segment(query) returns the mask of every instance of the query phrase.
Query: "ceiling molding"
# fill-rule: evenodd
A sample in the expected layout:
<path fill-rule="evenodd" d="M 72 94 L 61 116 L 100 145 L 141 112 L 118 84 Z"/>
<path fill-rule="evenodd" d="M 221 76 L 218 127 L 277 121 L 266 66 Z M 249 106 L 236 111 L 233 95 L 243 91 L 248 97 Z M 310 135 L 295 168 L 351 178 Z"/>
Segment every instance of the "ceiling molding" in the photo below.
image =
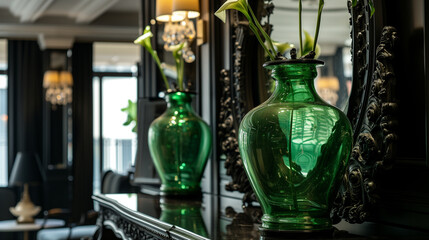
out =
<path fill-rule="evenodd" d="M 41 50 L 50 49 L 68 49 L 72 48 L 73 45 L 74 39 L 73 37 L 61 37 L 51 36 L 47 36 L 44 34 L 39 34 L 38 37 L 38 43 Z"/>
<path fill-rule="evenodd" d="M 10 4 L 9 8 L 10 12 L 14 15 L 19 18 L 21 22 L 32 22 L 36 21 L 53 2 L 55 0 L 34 0 L 30 1 L 24 0 L 15 0 Z"/>
<path fill-rule="evenodd" d="M 129 41 L 131 42 L 138 37 L 139 33 L 138 27 L 115 27 L 79 25 L 52 25 L 30 24 L 0 24 L 0 37 L 9 38 L 26 38 L 37 39 L 40 33 L 48 36 L 62 38 L 60 37 L 73 38 L 76 40 L 110 41 Z"/>
<path fill-rule="evenodd" d="M 114 5 L 120 1 L 118 0 L 85 0 L 77 4 L 74 8 L 70 10 L 68 16 L 74 18 L 77 23 L 89 23 L 91 22 L 105 12 Z"/>

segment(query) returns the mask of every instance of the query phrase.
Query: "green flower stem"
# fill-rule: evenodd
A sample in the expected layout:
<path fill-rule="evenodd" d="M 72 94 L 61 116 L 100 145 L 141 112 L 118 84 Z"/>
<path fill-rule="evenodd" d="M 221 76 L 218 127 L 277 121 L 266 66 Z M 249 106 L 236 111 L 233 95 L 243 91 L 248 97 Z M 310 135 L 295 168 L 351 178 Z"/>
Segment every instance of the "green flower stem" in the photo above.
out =
<path fill-rule="evenodd" d="M 304 55 L 303 54 L 302 36 L 302 0 L 299 0 L 299 33 L 300 49 L 300 56 Z"/>
<path fill-rule="evenodd" d="M 268 49 L 262 40 L 259 34 L 257 27 L 250 21 L 249 22 L 249 26 L 254 33 L 258 40 L 261 45 L 267 53 L 269 56 L 271 60 L 275 60 L 275 58 L 273 54 Z"/>
<path fill-rule="evenodd" d="M 177 75 L 178 79 L 178 86 L 180 91 L 183 91 L 184 90 L 183 85 L 183 79 L 184 65 L 184 61 L 182 57 L 180 55 L 180 61 L 179 59 L 177 66 L 175 66 L 179 69 L 177 69 L 178 77 Z"/>
<path fill-rule="evenodd" d="M 271 49 L 272 53 L 276 53 L 276 51 L 274 47 L 272 39 L 270 37 L 264 30 L 260 24 L 258 20 L 253 12 L 253 11 L 250 6 L 251 5 L 248 5 L 248 9 L 249 9 L 254 22 L 255 22 L 257 27 L 264 37 L 267 42 L 268 42 Z"/>
<path fill-rule="evenodd" d="M 177 83 L 180 91 L 183 91 L 183 81 L 184 65 L 184 61 L 182 55 L 183 44 L 182 44 L 178 46 L 178 48 L 172 51 L 176 66 L 177 78 Z"/>
<path fill-rule="evenodd" d="M 319 0 L 319 4 L 318 15 L 316 29 L 315 37 L 313 47 L 313 51 L 317 50 L 316 49 L 318 38 L 320 26 L 322 12 L 324 5 L 324 0 Z"/>
<path fill-rule="evenodd" d="M 156 51 L 149 51 L 156 63 L 159 69 L 165 85 L 167 90 L 171 88 L 170 87 L 166 76 L 165 75 L 164 71 L 161 65 L 161 63 L 157 54 Z"/>

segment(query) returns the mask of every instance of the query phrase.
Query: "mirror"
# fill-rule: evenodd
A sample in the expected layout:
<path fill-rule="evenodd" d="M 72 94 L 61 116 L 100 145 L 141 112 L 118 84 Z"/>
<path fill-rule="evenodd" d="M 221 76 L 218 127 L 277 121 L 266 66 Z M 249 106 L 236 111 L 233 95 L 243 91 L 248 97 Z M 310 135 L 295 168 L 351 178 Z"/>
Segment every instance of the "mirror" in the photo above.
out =
<path fill-rule="evenodd" d="M 175 61 L 173 57 L 172 52 L 169 47 L 179 44 L 178 40 L 172 41 L 169 45 L 166 40 L 173 37 L 166 37 L 166 35 L 172 35 L 176 36 L 178 33 L 170 33 L 178 30 L 177 26 L 182 23 L 173 23 L 170 32 L 166 32 L 168 23 L 157 21 L 153 21 L 152 24 L 156 23 L 156 27 L 152 28 L 156 30 L 156 48 L 161 61 L 165 69 L 165 73 L 169 81 L 169 83 L 175 85 L 177 80 L 177 74 L 176 70 Z M 189 89 L 191 91 L 196 91 L 197 77 L 197 64 L 199 60 L 198 51 L 195 39 L 183 50 L 184 54 L 182 55 L 184 60 L 184 73 L 183 75 L 185 84 Z M 196 25 L 196 19 L 189 19 L 187 24 L 192 24 L 192 27 Z M 164 96 L 165 87 L 162 85 L 159 91 L 161 93 L 160 97 Z M 162 83 L 162 79 L 158 79 L 158 83 Z"/>
<path fill-rule="evenodd" d="M 320 95 L 324 96 L 326 100 L 344 111 L 352 123 L 355 139 L 359 132 L 362 122 L 366 101 L 365 94 L 370 86 L 367 83 L 372 74 L 373 65 L 370 61 L 374 48 L 374 43 L 370 41 L 373 36 L 370 23 L 370 18 L 367 9 L 369 3 L 359 1 L 358 5 L 349 11 L 352 1 L 338 0 L 325 1 L 325 8 L 323 13 L 319 41 L 321 52 L 320 59 L 325 61 L 325 67 L 319 69 L 319 77 L 316 81 Z M 225 162 L 226 174 L 233 178 L 225 187 L 227 191 L 237 191 L 244 194 L 242 202 L 251 203 L 256 199 L 248 181 L 238 149 L 237 132 L 241 120 L 248 111 L 258 105 L 269 96 L 270 80 L 262 66 L 264 61 L 262 48 L 253 36 L 241 15 L 236 13 L 230 13 L 231 52 L 230 71 L 222 70 L 221 77 L 223 92 L 220 102 L 219 129 L 219 140 L 222 151 L 219 155 Z M 259 0 L 251 3 L 264 28 L 270 32 L 273 39 L 280 42 L 289 42 L 299 46 L 298 5 L 298 0 Z M 303 29 L 314 35 L 316 22 L 316 9 L 318 4 L 318 0 L 303 0 Z M 352 54 L 354 58 L 354 65 L 351 64 Z M 256 53 L 260 57 L 255 57 L 255 49 L 259 49 Z M 350 36 L 357 40 L 353 42 Z"/>
<path fill-rule="evenodd" d="M 383 180 L 379 170 L 385 164 L 385 170 L 393 165 L 394 151 L 398 139 L 396 125 L 398 104 L 395 95 L 396 78 L 394 65 L 395 51 L 394 47 L 397 40 L 397 32 L 394 27 L 386 25 L 385 15 L 387 11 L 382 2 L 374 2 L 375 15 L 371 14 L 371 0 L 357 0 L 354 7 L 351 0 L 325 0 L 325 9 L 323 15 L 319 42 L 322 49 L 320 59 L 325 61 L 325 67 L 320 69 L 319 77 L 316 81 L 316 86 L 335 86 L 329 91 L 319 89 L 320 95 L 325 95 L 326 99 L 342 109 L 348 117 L 352 125 L 354 141 L 353 152 L 332 210 L 332 220 L 336 223 L 343 219 L 352 223 L 360 223 L 368 220 L 373 208 L 377 202 L 377 184 Z M 257 41 L 254 41 L 246 23 L 239 14 L 230 13 L 231 37 L 231 60 L 230 71 L 225 69 L 221 71 L 222 93 L 220 101 L 218 136 L 221 150 L 219 159 L 225 161 L 226 175 L 230 176 L 231 181 L 225 185 L 225 190 L 243 193 L 242 201 L 249 206 L 257 200 L 250 186 L 238 149 L 237 131 L 241 120 L 248 111 L 258 105 L 269 95 L 269 80 L 262 67 L 263 53 Z M 294 43 L 298 41 L 298 22 L 297 9 L 298 0 L 259 0 L 251 3 L 258 17 L 264 17 L 262 24 L 270 32 L 274 40 Z M 304 15 L 303 28 L 311 33 L 315 30 L 310 28 L 314 25 L 317 0 L 303 0 Z"/>
<path fill-rule="evenodd" d="M 318 77 L 315 81 L 315 87 L 320 96 L 328 103 L 344 110 L 347 104 L 351 89 L 352 83 L 352 76 L 350 24 L 350 16 L 347 6 L 347 1 L 341 0 L 331 0 L 325 2 L 322 18 L 318 43 L 321 49 L 319 59 L 325 61 L 325 66 L 318 69 L 319 73 Z M 272 25 L 271 34 L 272 39 L 281 43 L 288 43 L 293 44 L 295 48 L 299 49 L 299 25 L 298 0 L 271 0 L 274 7 L 273 13 L 262 19 L 262 22 L 266 21 Z M 318 6 L 319 0 L 302 0 L 302 30 L 308 32 L 313 38 L 315 33 Z M 305 34 L 303 33 L 303 41 L 305 41 Z"/>

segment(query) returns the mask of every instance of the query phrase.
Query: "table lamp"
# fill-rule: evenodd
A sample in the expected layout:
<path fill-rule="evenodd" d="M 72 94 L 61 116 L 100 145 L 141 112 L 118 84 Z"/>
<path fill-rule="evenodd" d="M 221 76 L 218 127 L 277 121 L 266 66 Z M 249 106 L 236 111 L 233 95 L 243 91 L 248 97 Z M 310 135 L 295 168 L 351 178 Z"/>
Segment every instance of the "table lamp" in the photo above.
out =
<path fill-rule="evenodd" d="M 15 160 L 9 181 L 9 185 L 20 186 L 24 185 L 24 188 L 21 199 L 15 207 L 10 207 L 9 209 L 12 214 L 17 217 L 17 223 L 33 223 L 34 221 L 33 217 L 39 213 L 41 209 L 39 206 L 35 206 L 31 201 L 29 194 L 28 188 L 29 183 L 37 183 L 42 182 L 41 166 L 38 158 L 35 153 L 30 153 L 18 152 Z"/>

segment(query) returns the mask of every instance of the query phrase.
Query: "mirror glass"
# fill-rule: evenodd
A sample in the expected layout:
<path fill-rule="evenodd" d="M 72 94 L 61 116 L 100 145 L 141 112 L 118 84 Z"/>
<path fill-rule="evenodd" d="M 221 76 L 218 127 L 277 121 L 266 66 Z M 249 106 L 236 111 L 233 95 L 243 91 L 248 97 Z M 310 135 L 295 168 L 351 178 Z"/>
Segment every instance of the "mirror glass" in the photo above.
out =
<path fill-rule="evenodd" d="M 321 97 L 329 103 L 339 108 L 344 110 L 350 94 L 352 82 L 352 68 L 350 47 L 351 43 L 350 31 L 351 29 L 349 22 L 350 15 L 347 8 L 347 1 L 343 0 L 330 0 L 325 2 L 320 28 L 318 43 L 321 49 L 319 59 L 325 61 L 325 66 L 318 69 L 319 73 L 318 77 L 315 81 L 315 87 Z M 271 33 L 272 39 L 281 43 L 287 42 L 292 44 L 299 50 L 299 27 L 298 0 L 272 0 L 274 7 L 274 13 L 267 19 L 263 19 L 262 22 L 269 21 L 273 28 Z M 317 19 L 317 13 L 319 2 L 318 0 L 302 0 L 302 25 L 303 31 L 307 31 L 314 38 Z M 306 38 L 303 32 L 303 41 Z"/>
<path fill-rule="evenodd" d="M 195 30 L 196 23 L 196 19 L 189 19 L 186 21 L 171 23 L 156 21 L 157 27 L 157 39 L 156 46 L 157 52 L 170 84 L 175 87 L 177 83 L 177 71 L 175 61 L 172 52 L 170 48 L 182 43 L 184 37 L 180 38 L 179 35 L 183 33 L 185 26 Z M 183 49 L 184 69 L 183 78 L 185 87 L 192 91 L 196 91 L 196 81 L 198 54 L 195 38 L 186 43 Z M 163 98 L 165 90 L 163 86 L 159 91 L 159 96 Z M 158 83 L 162 83 L 162 79 L 158 79 Z"/>

